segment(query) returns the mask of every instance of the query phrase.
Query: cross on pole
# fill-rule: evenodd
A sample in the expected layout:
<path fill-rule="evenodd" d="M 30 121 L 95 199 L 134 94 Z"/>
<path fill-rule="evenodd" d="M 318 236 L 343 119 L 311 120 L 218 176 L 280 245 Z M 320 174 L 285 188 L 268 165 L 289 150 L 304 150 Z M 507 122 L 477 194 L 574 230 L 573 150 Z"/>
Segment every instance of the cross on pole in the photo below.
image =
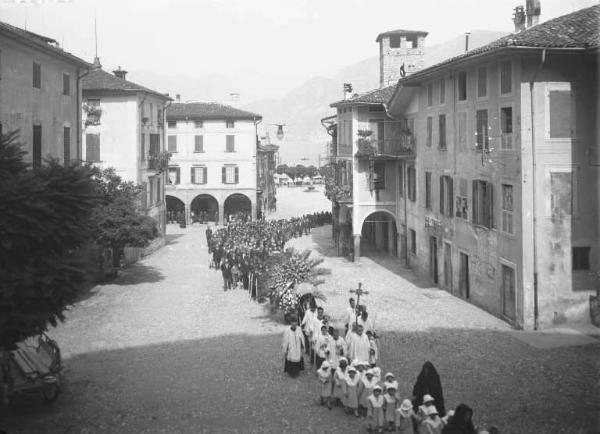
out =
<path fill-rule="evenodd" d="M 362 289 L 362 283 L 360 282 L 358 283 L 358 287 L 359 288 L 350 290 L 351 291 L 348 292 L 353 293 L 357 295 L 356 307 L 360 306 L 360 299 L 361 295 L 368 295 L 369 291 Z M 358 316 L 356 316 L 355 319 L 355 324 L 358 325 Z"/>

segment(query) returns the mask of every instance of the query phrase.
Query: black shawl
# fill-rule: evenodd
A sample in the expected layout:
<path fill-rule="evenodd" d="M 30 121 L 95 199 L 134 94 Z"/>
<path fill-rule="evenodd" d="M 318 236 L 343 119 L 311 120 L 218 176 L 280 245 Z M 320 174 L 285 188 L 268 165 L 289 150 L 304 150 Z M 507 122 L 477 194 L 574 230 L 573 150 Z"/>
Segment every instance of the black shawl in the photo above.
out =
<path fill-rule="evenodd" d="M 431 395 L 434 399 L 434 404 L 441 418 L 446 414 L 442 388 L 440 378 L 435 368 L 430 361 L 425 362 L 413 388 L 413 398 L 414 396 L 413 406 L 416 413 L 419 406 L 423 404 L 423 396 L 427 394 Z"/>

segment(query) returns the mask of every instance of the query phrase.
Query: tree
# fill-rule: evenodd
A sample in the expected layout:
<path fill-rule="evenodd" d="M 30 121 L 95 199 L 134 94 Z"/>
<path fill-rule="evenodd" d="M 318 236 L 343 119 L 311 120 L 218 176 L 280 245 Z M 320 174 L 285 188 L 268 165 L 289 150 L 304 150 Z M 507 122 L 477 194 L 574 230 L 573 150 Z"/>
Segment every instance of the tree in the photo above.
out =
<path fill-rule="evenodd" d="M 318 171 L 316 167 L 317 166 L 311 165 L 306 168 L 307 175 L 311 177 L 311 178 L 317 175 Z"/>
<path fill-rule="evenodd" d="M 44 331 L 50 324 L 54 326 L 64 318 L 65 309 L 76 300 L 86 277 L 85 260 L 75 255 L 74 251 L 89 239 L 89 225 L 93 209 L 100 203 L 91 168 L 73 165 L 65 167 L 54 161 L 46 161 L 40 168 L 31 170 L 24 160 L 25 153 L 18 142 L 18 133 L 10 133 L 0 138 L 0 347 L 8 349 L 21 340 Z"/>
<path fill-rule="evenodd" d="M 289 168 L 286 164 L 282 164 L 276 167 L 276 173 L 280 174 L 280 175 L 285 173 L 286 175 Z"/>
<path fill-rule="evenodd" d="M 156 221 L 150 217 L 140 214 L 138 209 L 142 192 L 142 188 L 132 182 L 125 182 L 118 176 L 113 168 L 109 168 L 102 171 L 94 168 L 94 179 L 96 183 L 96 188 L 101 199 L 101 204 L 94 209 L 91 221 L 92 240 L 99 245 L 112 248 L 119 252 L 126 245 L 142 247 L 158 235 L 158 231 Z"/>

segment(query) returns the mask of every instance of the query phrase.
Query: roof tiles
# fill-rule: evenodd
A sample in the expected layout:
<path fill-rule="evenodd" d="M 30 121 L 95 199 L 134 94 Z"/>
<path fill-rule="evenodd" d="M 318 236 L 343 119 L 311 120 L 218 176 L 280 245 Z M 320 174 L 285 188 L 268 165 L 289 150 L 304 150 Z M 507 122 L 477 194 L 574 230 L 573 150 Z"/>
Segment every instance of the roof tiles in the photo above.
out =
<path fill-rule="evenodd" d="M 199 102 L 197 103 L 174 103 L 170 105 L 167 111 L 167 119 L 173 120 L 182 119 L 219 119 L 242 120 L 249 120 L 262 119 L 262 115 L 238 109 L 234 107 L 218 103 L 210 102 Z"/>

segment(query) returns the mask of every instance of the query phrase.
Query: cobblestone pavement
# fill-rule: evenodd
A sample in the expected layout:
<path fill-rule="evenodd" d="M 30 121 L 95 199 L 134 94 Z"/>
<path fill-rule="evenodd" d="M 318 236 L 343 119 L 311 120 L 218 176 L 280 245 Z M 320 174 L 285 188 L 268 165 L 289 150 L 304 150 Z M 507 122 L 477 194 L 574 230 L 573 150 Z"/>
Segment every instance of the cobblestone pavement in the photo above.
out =
<path fill-rule="evenodd" d="M 0 428 L 10 433 L 27 432 L 54 433 L 72 432 L 265 433 L 303 432 L 352 433 L 365 432 L 364 421 L 345 416 L 339 407 L 330 411 L 318 405 L 316 380 L 309 370 L 293 381 L 282 374 L 281 335 L 284 326 L 274 320 L 261 305 L 249 301 L 244 290 L 223 292 L 220 274 L 209 269 L 203 227 L 196 226 L 181 230 L 170 225 L 169 230 L 183 233 L 169 235 L 169 245 L 122 273 L 113 283 L 97 286 L 92 294 L 73 308 L 64 323 L 51 333 L 66 354 L 65 390 L 51 406 L 42 405 L 36 398 L 19 399 L 10 411 L 0 415 Z M 486 313 L 439 290 L 427 288 L 386 258 L 364 259 L 356 267 L 343 259 L 330 256 L 330 227 L 316 229 L 311 236 L 291 241 L 296 248 L 312 247 L 325 258 L 324 266 L 333 269 L 322 289 L 328 298 L 324 308 L 336 318 L 345 307 L 348 291 L 361 278 L 370 294 L 364 298 L 381 332 L 381 366 L 396 373 L 402 394 L 409 395 L 421 364 L 429 358 L 440 371 L 448 408 L 464 401 L 474 406 L 476 422 L 482 427 L 494 423 L 505 433 L 588 433 L 593 415 L 593 392 L 589 386 L 595 378 L 600 345 L 594 345 L 548 351 L 533 348 L 511 336 L 507 325 Z"/>

